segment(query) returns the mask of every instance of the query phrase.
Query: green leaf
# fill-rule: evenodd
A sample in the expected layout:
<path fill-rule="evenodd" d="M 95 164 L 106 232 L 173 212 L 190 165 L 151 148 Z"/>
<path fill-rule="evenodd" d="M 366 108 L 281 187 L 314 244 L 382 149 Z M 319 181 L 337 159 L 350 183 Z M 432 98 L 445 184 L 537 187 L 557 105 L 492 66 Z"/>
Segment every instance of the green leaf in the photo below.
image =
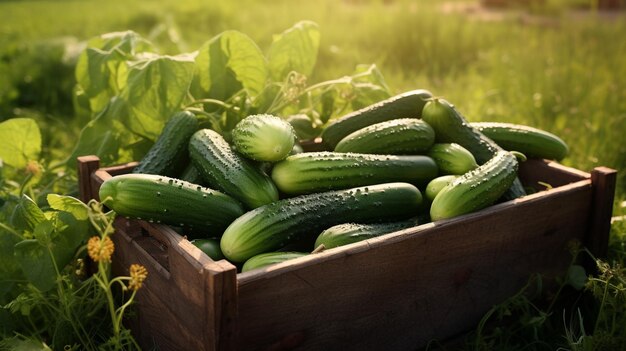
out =
<path fill-rule="evenodd" d="M 19 237 L 1 228 L 0 229 L 0 305 L 3 305 L 7 303 L 5 296 L 13 289 L 16 281 L 23 279 L 21 273 L 20 268 L 14 256 L 14 247 L 17 242 L 22 241 Z"/>
<path fill-rule="evenodd" d="M 291 71 L 295 71 L 309 77 L 312 73 L 317 59 L 320 39 L 320 33 L 316 23 L 309 21 L 301 21 L 275 37 L 268 53 L 268 65 L 271 79 L 274 81 L 283 81 Z"/>
<path fill-rule="evenodd" d="M 32 232 L 39 223 L 46 220 L 46 216 L 34 201 L 28 196 L 23 194 L 13 211 L 10 222 L 15 229 L 19 231 L 27 231 Z"/>
<path fill-rule="evenodd" d="M 68 212 L 55 212 L 51 220 L 47 220 L 38 224 L 34 231 L 36 239 L 23 240 L 15 245 L 14 255 L 25 277 L 36 287 L 42 291 L 46 291 L 55 286 L 57 278 L 57 268 L 60 272 L 66 265 L 70 263 L 76 251 L 84 242 L 90 234 L 88 222 L 86 220 L 80 221 Z"/>
<path fill-rule="evenodd" d="M 267 63 L 263 54 L 254 41 L 244 34 L 237 31 L 230 30 L 224 32 L 213 38 L 201 47 L 195 59 L 200 86 L 209 97 L 225 101 L 243 88 L 252 97 L 256 96 L 262 92 L 267 79 Z"/>
<path fill-rule="evenodd" d="M 120 117 L 123 123 L 133 132 L 151 140 L 156 140 L 166 122 L 173 113 L 181 109 L 181 104 L 188 94 L 194 71 L 194 56 L 187 54 L 175 56 L 151 56 L 139 61 L 134 62 L 129 65 L 128 78 L 126 85 L 120 96 L 126 103 L 128 107 L 128 114 L 122 114 Z"/>
<path fill-rule="evenodd" d="M 86 204 L 79 200 L 75 198 L 70 196 L 66 196 L 55 194 L 47 194 L 47 200 L 52 209 L 68 212 L 72 214 L 76 219 L 81 220 L 88 220 L 88 215 L 89 209 Z"/>
<path fill-rule="evenodd" d="M 579 265 L 573 265 L 569 267 L 567 274 L 567 283 L 571 286 L 577 290 L 583 289 L 588 279 L 585 268 Z"/>
<path fill-rule="evenodd" d="M 99 111 L 107 104 L 111 97 L 117 95 L 124 86 L 125 62 L 134 58 L 140 52 L 152 50 L 152 45 L 136 33 L 131 31 L 110 33 L 91 39 L 88 43 L 86 48 L 79 57 L 75 71 L 76 79 L 81 89 L 88 98 L 92 111 Z"/>
<path fill-rule="evenodd" d="M 114 97 L 96 117 L 92 120 L 82 129 L 77 143 L 67 161 L 69 167 L 76 167 L 76 157 L 86 155 L 94 155 L 98 156 L 103 164 L 109 164 L 120 162 L 119 153 L 124 144 L 129 142 L 133 137 L 127 129 L 119 120 L 122 116 L 127 114 L 127 107 L 124 100 Z"/>
<path fill-rule="evenodd" d="M 40 156 L 42 140 L 40 130 L 35 120 L 28 118 L 14 118 L 0 123 L 0 158 L 5 163 L 16 168 L 24 168 L 30 160 L 38 160 Z"/>
<path fill-rule="evenodd" d="M 353 83 L 353 89 L 354 98 L 351 102 L 353 110 L 357 110 L 371 105 L 386 99 L 390 97 L 390 94 L 385 89 L 378 85 L 371 83 Z"/>
<path fill-rule="evenodd" d="M 42 291 L 46 291 L 50 289 L 54 286 L 57 276 L 52 259 L 47 248 L 40 245 L 36 239 L 30 239 L 19 242 L 15 246 L 15 256 L 26 278 L 36 287 Z"/>

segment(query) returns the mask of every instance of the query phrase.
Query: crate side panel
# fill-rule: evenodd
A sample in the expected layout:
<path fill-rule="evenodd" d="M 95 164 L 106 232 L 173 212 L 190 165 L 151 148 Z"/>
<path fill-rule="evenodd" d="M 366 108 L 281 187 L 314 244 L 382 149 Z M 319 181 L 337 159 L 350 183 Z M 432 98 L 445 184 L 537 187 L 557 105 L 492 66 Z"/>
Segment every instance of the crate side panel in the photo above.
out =
<path fill-rule="evenodd" d="M 137 233 L 127 234 L 125 230 L 138 230 L 139 226 L 129 226 L 122 224 L 128 221 L 118 221 L 113 239 L 116 247 L 113 260 L 113 275 L 128 275 L 128 269 L 130 265 L 135 263 L 143 265 L 148 270 L 148 277 L 136 296 L 136 303 L 133 308 L 136 313 L 133 332 L 138 334 L 143 346 L 149 349 L 156 344 L 162 349 L 174 350 L 179 349 L 187 349 L 204 350 L 206 346 L 201 336 L 206 334 L 203 328 L 203 314 L 198 312 L 205 310 L 204 301 L 195 301 L 188 297 L 189 293 L 180 289 L 202 289 L 204 277 L 201 272 L 190 270 L 188 279 L 196 284 L 189 284 L 181 287 L 176 284 L 167 270 L 151 255 L 144 249 L 146 237 L 142 236 L 140 241 L 133 237 Z"/>
<path fill-rule="evenodd" d="M 387 245 L 382 237 L 371 243 L 375 250 L 355 250 L 352 254 L 338 255 L 333 259 L 324 259 L 323 255 L 333 255 L 331 250 L 321 254 L 319 263 L 303 265 L 299 268 L 286 270 L 283 274 L 270 274 L 246 281 L 239 286 L 239 318 L 241 339 L 246 346 L 281 345 L 290 340 L 301 340 L 303 349 L 371 349 L 398 350 L 413 349 L 423 346 L 433 338 L 442 339 L 471 328 L 490 307 L 517 292 L 535 271 L 550 278 L 563 273 L 570 260 L 566 244 L 572 239 L 582 240 L 590 212 L 591 187 L 582 185 L 566 191 L 549 192 L 514 206 L 508 206 L 487 216 L 470 217 L 462 221 L 441 222 L 425 229 L 400 233 L 402 240 L 389 240 Z"/>

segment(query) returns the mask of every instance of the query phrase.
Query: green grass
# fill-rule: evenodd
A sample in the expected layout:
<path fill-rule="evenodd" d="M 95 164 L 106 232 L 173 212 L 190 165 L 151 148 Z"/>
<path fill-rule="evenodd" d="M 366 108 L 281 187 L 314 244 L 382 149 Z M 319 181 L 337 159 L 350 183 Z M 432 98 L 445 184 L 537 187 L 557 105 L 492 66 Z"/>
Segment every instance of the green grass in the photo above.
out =
<path fill-rule="evenodd" d="M 503 12 L 466 11 L 477 7 L 462 1 L 454 2 L 459 11 L 443 11 L 441 3 L 429 1 L 370 1 L 360 0 L 300 2 L 281 0 L 262 2 L 249 0 L 233 2 L 227 1 L 73 1 L 0 1 L 0 120 L 16 116 L 36 116 L 40 124 L 47 126 L 44 141 L 47 157 L 58 159 L 69 153 L 82 123 L 73 117 L 71 103 L 73 61 L 84 40 L 101 33 L 131 29 L 154 41 L 166 54 L 194 50 L 213 36 L 227 29 L 235 29 L 246 33 L 266 51 L 273 36 L 300 20 L 309 19 L 318 23 L 323 36 L 315 74 L 309 80 L 319 81 L 349 74 L 359 63 L 376 63 L 394 93 L 417 88 L 426 88 L 452 102 L 470 121 L 499 121 L 527 124 L 550 131 L 560 136 L 570 145 L 571 153 L 562 163 L 588 172 L 599 165 L 619 170 L 614 216 L 626 216 L 626 145 L 623 141 L 626 124 L 626 52 L 626 14 L 570 13 L 567 1 L 548 1 L 544 8 L 533 7 L 531 12 L 519 7 Z M 556 340 L 574 350 L 589 350 L 606 340 L 621 340 L 626 333 L 613 330 L 626 319 L 625 293 L 619 285 L 626 256 L 626 221 L 618 219 L 613 226 L 608 260 L 612 271 L 596 284 L 611 293 L 594 298 L 591 294 L 565 289 L 556 304 L 546 300 L 531 302 L 520 296 L 498 307 L 526 316 L 525 323 L 501 316 L 466 348 L 484 350 L 491 341 L 501 349 L 518 349 L 511 343 L 513 330 L 524 336 L 526 341 Z M 591 325 L 579 323 L 578 310 L 571 306 L 577 306 Z"/>

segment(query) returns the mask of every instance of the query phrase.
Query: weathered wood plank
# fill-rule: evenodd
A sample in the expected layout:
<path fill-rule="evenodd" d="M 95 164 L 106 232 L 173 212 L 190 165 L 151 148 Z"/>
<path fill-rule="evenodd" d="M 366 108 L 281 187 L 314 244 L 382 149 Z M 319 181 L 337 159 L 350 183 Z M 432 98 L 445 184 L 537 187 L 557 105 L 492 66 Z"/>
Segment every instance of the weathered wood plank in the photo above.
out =
<path fill-rule="evenodd" d="M 550 278 L 563 273 L 570 259 L 566 244 L 573 238 L 582 240 L 588 220 L 591 192 L 590 182 L 579 182 L 577 186 L 551 190 L 541 195 L 533 195 L 515 201 L 515 206 L 505 203 L 490 211 L 425 225 L 341 248 L 334 249 L 309 257 L 286 262 L 254 275 L 239 274 L 239 312 L 240 336 L 245 346 L 271 345 L 296 335 L 303 335 L 301 349 L 365 349 L 405 350 L 420 347 L 433 338 L 445 338 L 473 326 L 491 306 L 516 292 L 535 271 Z"/>
<path fill-rule="evenodd" d="M 617 177 L 617 171 L 606 167 L 598 167 L 593 170 L 591 174 L 591 179 L 593 187 L 593 191 L 591 219 L 587 235 L 584 244 L 596 258 L 605 258 L 607 254 L 614 198 L 615 194 Z"/>
<path fill-rule="evenodd" d="M 100 161 L 98 157 L 92 155 L 90 156 L 82 156 L 77 158 L 77 163 L 79 182 L 79 199 L 85 203 L 86 203 L 94 197 L 92 193 L 96 188 L 92 187 L 90 180 L 92 175 L 100 166 Z"/>

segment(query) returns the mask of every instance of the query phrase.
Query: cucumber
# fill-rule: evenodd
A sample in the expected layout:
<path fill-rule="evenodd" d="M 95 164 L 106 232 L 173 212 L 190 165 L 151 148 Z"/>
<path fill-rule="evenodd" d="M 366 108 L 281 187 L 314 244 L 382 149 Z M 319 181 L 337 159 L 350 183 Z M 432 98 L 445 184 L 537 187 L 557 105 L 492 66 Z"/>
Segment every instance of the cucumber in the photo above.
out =
<path fill-rule="evenodd" d="M 408 118 L 420 118 L 422 111 L 427 99 L 433 96 L 428 90 L 419 89 L 406 92 L 353 112 L 331 121 L 323 130 L 321 134 L 322 140 L 328 150 L 333 150 L 339 141 L 353 132 L 373 124 L 393 119 Z"/>
<path fill-rule="evenodd" d="M 453 181 L 459 177 L 456 175 L 445 175 L 436 178 L 430 181 L 427 186 L 425 190 L 425 196 L 428 201 L 432 202 L 436 196 L 442 189 Z"/>
<path fill-rule="evenodd" d="M 274 264 L 301 257 L 308 255 L 308 253 L 290 251 L 292 252 L 271 252 L 259 254 L 252 257 L 245 261 L 242 267 L 241 272 L 246 272 L 251 270 L 265 267 Z"/>
<path fill-rule="evenodd" d="M 353 243 L 369 239 L 393 232 L 419 225 L 420 221 L 416 219 L 392 222 L 367 224 L 359 223 L 345 223 L 333 226 L 321 232 L 317 238 L 314 245 L 316 249 L 321 245 L 324 245 L 324 249 L 328 249 Z"/>
<path fill-rule="evenodd" d="M 405 182 L 420 186 L 425 185 L 439 173 L 434 161 L 429 157 L 421 155 L 406 156 L 327 152 L 310 152 L 290 156 L 274 165 L 271 174 L 272 179 L 281 192 L 289 195 L 312 193 L 322 191 L 344 189 L 359 186 L 390 182 Z"/>
<path fill-rule="evenodd" d="M 434 160 L 438 167 L 440 175 L 446 175 L 450 174 L 455 175 L 461 175 L 475 169 L 478 165 L 472 153 L 457 143 L 435 143 L 426 154 Z"/>
<path fill-rule="evenodd" d="M 142 158 L 138 165 L 133 169 L 133 173 L 153 174 L 174 177 L 180 175 L 189 161 L 188 152 L 188 143 L 191 135 L 198 130 L 198 121 L 196 117 L 193 113 L 187 111 L 183 111 L 175 114 L 167 121 L 161 133 L 146 155 Z"/>
<path fill-rule="evenodd" d="M 232 131 L 231 135 L 235 150 L 250 159 L 257 161 L 274 162 L 279 161 L 287 157 L 294 147 L 296 135 L 292 125 L 278 117 L 268 114 L 250 115 L 240 121 Z"/>
<path fill-rule="evenodd" d="M 312 120 L 305 114 L 295 114 L 287 117 L 287 122 L 291 124 L 295 131 L 298 140 L 312 140 L 316 138 L 320 134 L 320 130 L 314 126 Z"/>
<path fill-rule="evenodd" d="M 435 138 L 435 132 L 427 123 L 421 120 L 413 118 L 406 118 L 404 119 L 398 119 L 377 123 L 358 130 L 341 139 L 334 149 L 335 152 L 348 152 L 372 154 L 419 154 L 425 152 L 433 145 Z"/>
<path fill-rule="evenodd" d="M 511 153 L 507 151 L 498 151 L 494 157 L 479 167 L 461 176 L 443 188 L 435 197 L 431 205 L 430 216 L 433 221 L 449 218 L 483 209 L 493 204 L 509 189 L 517 174 L 518 164 L 516 157 Z"/>
<path fill-rule="evenodd" d="M 504 150 L 492 140 L 470 125 L 468 121 L 458 112 L 454 106 L 444 99 L 432 98 L 426 104 L 422 112 L 422 119 L 431 125 L 436 132 L 436 143 L 456 143 L 464 147 L 473 154 L 478 165 L 482 165 L 492 159 L 498 151 Z M 504 194 L 504 198 L 508 200 L 520 197 L 526 195 L 523 185 L 516 176 L 510 189 Z"/>
<path fill-rule="evenodd" d="M 200 185 L 204 185 L 204 181 L 202 177 L 198 171 L 193 165 L 194 164 L 190 163 L 185 168 L 181 174 L 179 178 L 179 179 L 192 183 Z"/>
<path fill-rule="evenodd" d="M 506 150 L 522 152 L 526 157 L 535 158 L 542 158 L 560 161 L 568 155 L 569 151 L 568 145 L 559 137 L 546 131 L 528 126 L 518 124 L 489 122 L 475 122 L 470 125 L 475 128 L 498 144 L 498 145 Z"/>
<path fill-rule="evenodd" d="M 249 160 L 234 151 L 221 135 L 211 129 L 202 129 L 193 134 L 189 143 L 189 151 L 193 165 L 199 172 L 206 183 L 210 186 L 232 196 L 240 201 L 249 209 L 254 208 L 278 200 L 278 190 L 270 178 Z"/>
<path fill-rule="evenodd" d="M 407 219 L 416 215 L 422 201 L 422 195 L 416 187 L 407 183 L 388 183 L 354 188 L 344 190 L 323 192 L 283 199 L 260 207 L 248 212 L 234 221 L 224 232 L 220 243 L 223 254 L 232 262 L 242 262 L 260 253 L 275 251 L 286 245 L 305 239 L 313 240 L 323 230 L 337 224 L 349 222 L 369 223 Z"/>
<path fill-rule="evenodd" d="M 211 238 L 206 239 L 202 238 L 203 239 L 195 239 L 190 242 L 197 247 L 213 260 L 217 261 L 225 258 L 222 252 L 221 252 L 219 239 L 215 239 Z"/>
<path fill-rule="evenodd" d="M 189 228 L 193 231 L 202 231 L 218 237 L 228 225 L 245 212 L 241 204 L 231 197 L 218 191 L 173 178 L 163 176 L 144 174 L 125 174 L 112 177 L 103 182 L 99 191 L 99 197 L 104 204 L 121 216 L 146 220 L 152 222 L 160 223 Z"/>

